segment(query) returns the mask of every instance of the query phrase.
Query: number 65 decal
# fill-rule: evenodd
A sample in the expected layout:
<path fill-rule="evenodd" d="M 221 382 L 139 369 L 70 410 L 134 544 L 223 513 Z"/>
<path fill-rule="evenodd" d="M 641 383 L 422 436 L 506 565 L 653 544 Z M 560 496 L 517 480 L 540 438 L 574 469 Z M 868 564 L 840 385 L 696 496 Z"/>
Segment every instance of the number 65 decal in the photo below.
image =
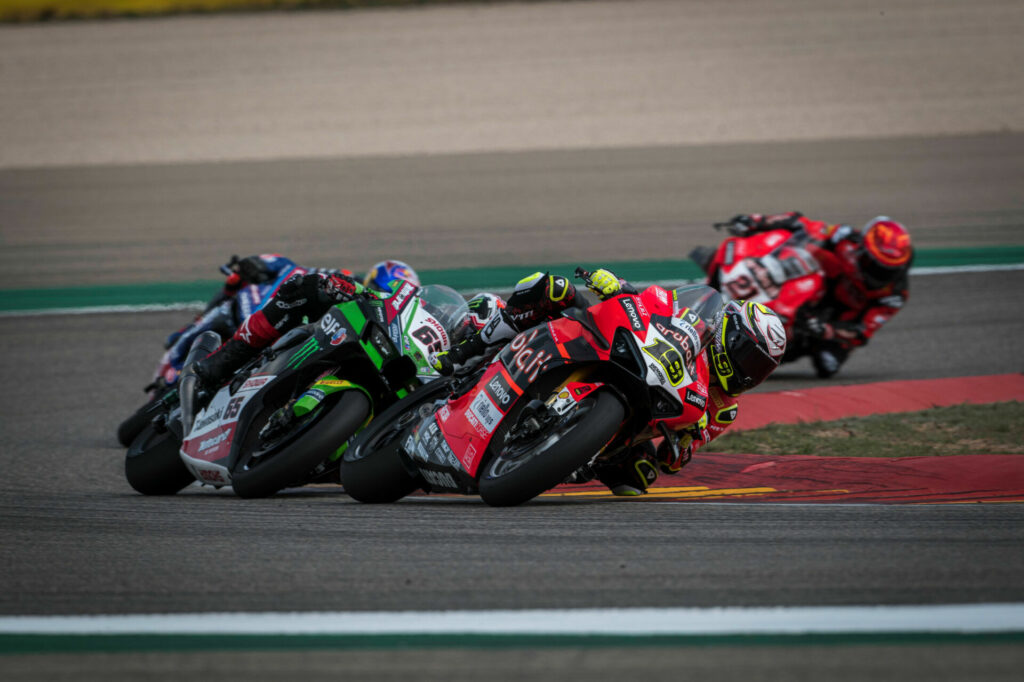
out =
<path fill-rule="evenodd" d="M 411 332 L 412 336 L 426 346 L 430 353 L 436 353 L 443 350 L 443 343 L 440 337 L 435 330 L 428 326 L 424 325 Z"/>

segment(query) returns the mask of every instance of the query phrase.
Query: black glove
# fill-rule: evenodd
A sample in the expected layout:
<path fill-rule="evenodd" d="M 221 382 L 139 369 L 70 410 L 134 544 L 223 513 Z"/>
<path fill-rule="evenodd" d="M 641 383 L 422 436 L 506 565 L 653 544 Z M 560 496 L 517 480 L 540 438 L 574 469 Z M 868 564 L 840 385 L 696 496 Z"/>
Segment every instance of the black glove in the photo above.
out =
<path fill-rule="evenodd" d="M 808 316 L 801 320 L 799 326 L 801 331 L 808 336 L 819 339 L 826 340 L 832 339 L 835 335 L 835 331 L 832 325 L 815 316 Z"/>
<path fill-rule="evenodd" d="M 473 334 L 449 350 L 436 353 L 431 360 L 431 364 L 436 371 L 443 376 L 450 376 L 455 373 L 456 366 L 461 365 L 474 358 L 481 355 L 486 351 L 487 347 L 479 332 Z"/>
<path fill-rule="evenodd" d="M 268 266 L 260 257 L 255 255 L 240 259 L 237 255 L 233 255 L 231 259 L 228 263 L 221 267 L 221 271 L 228 275 L 236 274 L 245 282 L 253 284 L 261 284 L 272 280 L 274 277 Z"/>
<path fill-rule="evenodd" d="M 762 226 L 763 220 L 762 214 L 737 214 L 726 223 L 727 229 L 729 233 L 735 236 L 744 237 Z"/>
<path fill-rule="evenodd" d="M 442 376 L 451 376 L 454 372 L 454 364 L 449 351 L 442 351 L 434 355 L 431 363 L 433 368 Z"/>

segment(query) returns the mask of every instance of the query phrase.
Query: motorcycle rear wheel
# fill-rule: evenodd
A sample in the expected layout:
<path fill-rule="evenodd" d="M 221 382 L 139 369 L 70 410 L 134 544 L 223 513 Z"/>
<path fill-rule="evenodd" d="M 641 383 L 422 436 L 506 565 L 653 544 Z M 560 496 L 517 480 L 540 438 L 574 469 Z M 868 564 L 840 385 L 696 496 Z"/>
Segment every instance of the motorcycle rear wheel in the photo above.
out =
<path fill-rule="evenodd" d="M 299 425 L 294 433 L 286 435 L 282 442 L 256 459 L 251 459 L 245 467 L 236 468 L 232 475 L 232 488 L 237 495 L 243 498 L 256 498 L 270 496 L 289 486 L 307 482 L 304 478 L 355 434 L 371 415 L 372 409 L 369 398 L 359 390 L 345 390 L 333 405 L 323 405 L 314 416 Z"/>
<path fill-rule="evenodd" d="M 173 495 L 196 480 L 181 459 L 179 452 L 181 443 L 170 430 L 158 432 L 153 424 L 147 424 L 131 443 L 126 454 L 125 465 L 125 475 L 132 488 L 143 495 Z"/>
<path fill-rule="evenodd" d="M 117 430 L 117 438 L 122 446 L 129 447 L 140 433 L 165 406 L 161 401 L 166 395 L 176 389 L 168 387 L 158 394 L 154 395 L 152 400 L 139 407 L 133 414 L 121 422 Z"/>
<path fill-rule="evenodd" d="M 530 437 L 528 444 L 515 440 L 506 442 L 502 448 L 486 465 L 479 479 L 479 494 L 486 504 L 499 507 L 519 505 L 558 485 L 597 454 L 613 438 L 625 416 L 625 408 L 617 397 L 609 392 L 602 391 L 584 399 L 577 407 L 550 425 L 542 432 Z"/>

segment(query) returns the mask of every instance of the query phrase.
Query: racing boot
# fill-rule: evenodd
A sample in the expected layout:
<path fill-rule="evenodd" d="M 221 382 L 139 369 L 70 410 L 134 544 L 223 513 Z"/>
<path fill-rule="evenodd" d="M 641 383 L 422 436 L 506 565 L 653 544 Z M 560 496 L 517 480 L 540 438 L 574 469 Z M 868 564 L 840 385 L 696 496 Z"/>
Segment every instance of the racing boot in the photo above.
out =
<path fill-rule="evenodd" d="M 819 378 L 829 378 L 836 374 L 849 355 L 849 351 L 835 344 L 823 344 L 824 347 L 817 348 L 812 354 L 812 361 Z"/>
<path fill-rule="evenodd" d="M 194 372 L 198 381 L 197 390 L 212 395 L 219 387 L 259 351 L 238 338 L 231 338 L 213 353 L 206 357 L 194 363 Z"/>
<path fill-rule="evenodd" d="M 645 494 L 647 490 L 658 478 L 658 468 L 654 460 L 655 450 L 652 443 L 647 442 L 632 449 L 625 459 L 613 464 L 606 464 L 593 467 L 599 481 L 608 487 L 615 496 L 637 496 Z"/>

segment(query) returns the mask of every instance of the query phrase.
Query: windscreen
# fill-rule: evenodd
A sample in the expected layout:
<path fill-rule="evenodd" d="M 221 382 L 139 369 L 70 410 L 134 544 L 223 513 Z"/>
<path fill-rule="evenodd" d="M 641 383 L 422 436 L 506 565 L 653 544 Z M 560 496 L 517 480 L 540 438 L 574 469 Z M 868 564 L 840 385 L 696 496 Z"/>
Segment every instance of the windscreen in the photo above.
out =
<path fill-rule="evenodd" d="M 698 331 L 701 337 L 701 347 L 706 347 L 719 325 L 723 309 L 731 299 L 712 287 L 702 284 L 680 287 L 674 290 L 675 310 L 677 315 L 685 309 L 698 317 L 700 324 L 694 324 L 694 321 L 688 320 Z"/>
<path fill-rule="evenodd" d="M 432 284 L 424 286 L 419 290 L 418 295 L 426 311 L 436 318 L 450 335 L 456 327 L 469 312 L 466 300 L 457 292 L 448 286 Z"/>

